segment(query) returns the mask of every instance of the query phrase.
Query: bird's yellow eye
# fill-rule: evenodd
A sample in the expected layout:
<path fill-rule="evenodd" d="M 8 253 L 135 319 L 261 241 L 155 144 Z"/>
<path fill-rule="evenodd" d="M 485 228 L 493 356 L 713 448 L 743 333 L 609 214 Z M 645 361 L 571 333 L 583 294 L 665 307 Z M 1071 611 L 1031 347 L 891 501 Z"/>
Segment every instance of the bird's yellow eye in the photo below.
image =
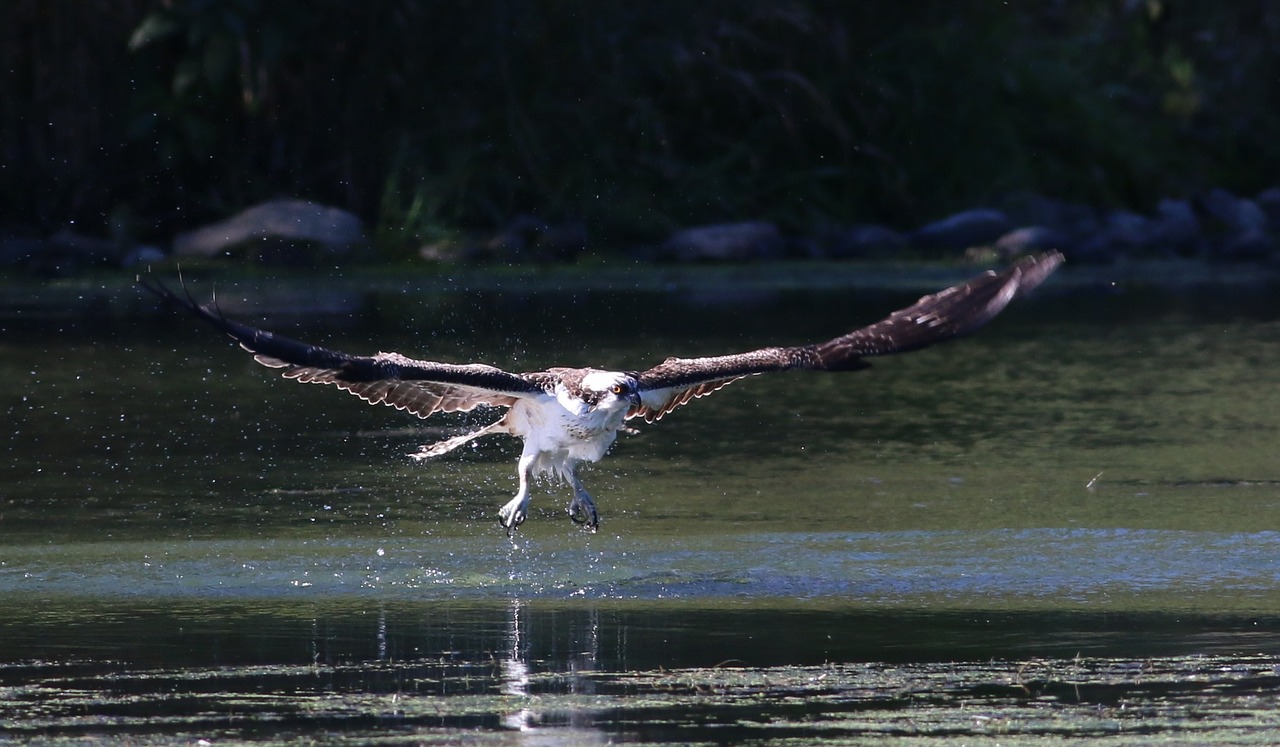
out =
<path fill-rule="evenodd" d="M 618 384 L 614 384 L 611 388 L 612 393 L 616 395 L 623 393 L 624 389 L 622 385 Z"/>

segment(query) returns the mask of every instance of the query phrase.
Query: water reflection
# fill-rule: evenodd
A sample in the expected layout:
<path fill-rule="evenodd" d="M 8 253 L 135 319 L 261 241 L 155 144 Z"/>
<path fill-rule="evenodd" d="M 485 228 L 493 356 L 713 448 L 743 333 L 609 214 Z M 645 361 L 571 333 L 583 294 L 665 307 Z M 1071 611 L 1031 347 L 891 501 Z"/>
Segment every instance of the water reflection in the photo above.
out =
<path fill-rule="evenodd" d="M 548 627 L 545 610 L 532 611 L 533 623 L 526 603 L 513 599 L 508 605 L 507 650 L 500 667 L 500 693 L 514 698 L 520 707 L 504 714 L 502 721 L 504 727 L 520 731 L 532 731 L 550 726 L 574 729 L 574 740 L 582 740 L 597 722 L 587 711 L 570 710 L 551 714 L 533 706 L 543 695 L 590 696 L 595 693 L 594 681 L 587 675 L 596 672 L 600 654 L 600 611 L 593 607 L 579 613 L 563 610 L 557 614 L 557 619 Z M 597 731 L 596 736 L 588 741 L 603 743 L 609 741 L 603 731 Z M 564 629 L 558 629 L 563 619 Z"/>
<path fill-rule="evenodd" d="M 521 702 L 526 704 L 530 697 L 530 664 L 528 660 L 529 651 L 520 617 L 521 605 L 520 601 L 512 601 L 509 608 L 508 645 L 507 656 L 501 661 L 501 692 L 505 695 L 515 696 Z M 505 715 L 503 719 L 503 726 L 522 731 L 536 728 L 540 719 L 539 715 L 525 704 L 520 709 Z"/>
<path fill-rule="evenodd" d="M 252 741 L 275 733 L 345 735 L 360 739 L 416 738 L 455 741 L 463 731 L 506 731 L 523 743 L 688 742 L 710 725 L 727 741 L 762 738 L 761 723 L 797 737 L 893 733 L 905 719 L 955 734 L 986 728 L 952 722 L 975 707 L 997 719 L 1022 719 L 1020 708 L 1045 708 L 1039 692 L 1064 705 L 1079 703 L 1081 712 L 1127 704 L 1140 714 L 1148 699 L 1161 712 L 1172 699 L 1235 698 L 1223 714 L 1280 701 L 1280 619 L 1276 615 L 900 609 L 851 610 L 846 605 L 707 603 L 521 601 L 419 603 L 320 599 L 304 602 L 136 604 L 47 599 L 37 616 L 13 606 L 0 611 L 0 738 L 102 735 L 94 720 L 110 719 L 112 733 L 165 735 L 177 741 Z M 1245 659 L 1219 662 L 1204 657 L 1244 655 Z M 1060 712 L 1049 734 L 1066 727 Z"/>

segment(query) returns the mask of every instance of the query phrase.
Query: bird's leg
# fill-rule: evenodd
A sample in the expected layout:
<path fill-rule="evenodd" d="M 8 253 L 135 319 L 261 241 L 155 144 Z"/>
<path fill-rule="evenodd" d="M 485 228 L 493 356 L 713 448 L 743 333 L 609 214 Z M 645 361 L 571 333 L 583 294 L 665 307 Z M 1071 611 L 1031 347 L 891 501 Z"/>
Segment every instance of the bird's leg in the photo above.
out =
<path fill-rule="evenodd" d="M 530 496 L 530 472 L 536 457 L 536 454 L 523 454 L 520 458 L 518 465 L 519 488 L 515 497 L 501 508 L 499 512 L 500 523 L 507 531 L 508 537 L 512 537 L 517 527 L 526 519 Z"/>
<path fill-rule="evenodd" d="M 567 509 L 570 519 L 577 524 L 582 525 L 594 532 L 598 529 L 599 522 L 597 510 L 593 500 L 579 479 L 575 470 L 570 475 L 574 496 Z"/>

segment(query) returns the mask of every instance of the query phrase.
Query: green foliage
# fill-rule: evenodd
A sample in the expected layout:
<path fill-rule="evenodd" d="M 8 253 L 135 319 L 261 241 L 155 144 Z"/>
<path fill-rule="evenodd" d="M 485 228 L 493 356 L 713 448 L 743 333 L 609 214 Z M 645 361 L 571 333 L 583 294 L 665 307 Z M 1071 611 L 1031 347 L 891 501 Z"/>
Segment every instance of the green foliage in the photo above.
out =
<path fill-rule="evenodd" d="M 820 223 L 872 220 L 911 226 L 944 212 L 1027 190 L 1072 200 L 1142 208 L 1162 196 L 1218 185 L 1245 192 L 1272 185 L 1280 168 L 1280 88 L 1263 83 L 1280 78 L 1280 8 L 1261 0 L 1225 4 L 964 2 L 860 3 L 808 0 L 597 2 L 345 0 L 148 0 L 66 3 L 15 0 L 2 6 L 0 224 L 49 228 L 72 220 L 101 225 L 109 214 L 136 216 L 135 232 L 158 237 L 270 196 L 299 196 L 348 207 L 374 223 L 378 241 L 391 257 L 411 255 L 415 244 L 530 213 L 554 220 L 583 219 L 603 244 L 660 236 L 674 226 L 726 219 L 771 218 L 797 230 Z"/>

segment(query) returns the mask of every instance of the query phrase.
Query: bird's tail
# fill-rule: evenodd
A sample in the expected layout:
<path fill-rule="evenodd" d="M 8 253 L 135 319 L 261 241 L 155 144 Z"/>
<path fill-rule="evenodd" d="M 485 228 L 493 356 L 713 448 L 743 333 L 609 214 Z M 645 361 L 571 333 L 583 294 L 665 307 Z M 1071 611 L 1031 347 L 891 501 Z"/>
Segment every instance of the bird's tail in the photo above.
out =
<path fill-rule="evenodd" d="M 502 419 L 481 429 L 437 442 L 420 446 L 418 451 L 408 455 L 416 461 L 420 461 L 443 455 L 478 438 L 497 432 L 505 432 L 505 424 Z"/>

